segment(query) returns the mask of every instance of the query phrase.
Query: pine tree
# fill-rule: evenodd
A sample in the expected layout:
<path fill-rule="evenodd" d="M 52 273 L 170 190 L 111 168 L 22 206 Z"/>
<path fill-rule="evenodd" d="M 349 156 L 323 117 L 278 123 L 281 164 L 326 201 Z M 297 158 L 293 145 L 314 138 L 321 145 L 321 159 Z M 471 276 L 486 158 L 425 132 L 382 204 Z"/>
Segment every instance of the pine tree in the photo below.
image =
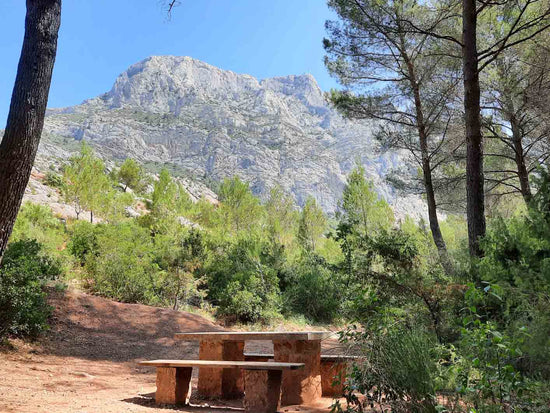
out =
<path fill-rule="evenodd" d="M 453 159 L 452 150 L 445 150 L 456 145 L 449 133 L 449 124 L 461 115 L 452 106 L 459 82 L 458 67 L 453 59 L 445 56 L 437 40 L 427 34 L 412 32 L 407 25 L 408 20 L 420 20 L 428 7 L 415 0 L 402 0 L 390 2 L 383 2 L 372 0 L 330 0 L 329 5 L 337 12 L 340 22 L 327 22 L 329 37 L 324 43 L 327 52 L 326 65 L 344 86 L 351 87 L 361 94 L 352 94 L 348 92 L 332 92 L 331 101 L 348 117 L 374 119 L 384 121 L 378 134 L 385 148 L 408 150 L 421 169 L 423 192 L 426 196 L 430 226 L 433 238 L 439 252 L 442 264 L 448 273 L 453 271 L 438 220 L 434 176 L 442 165 Z"/>
<path fill-rule="evenodd" d="M 298 230 L 298 239 L 305 250 L 309 252 L 314 252 L 318 244 L 326 229 L 327 223 L 324 213 L 317 203 L 315 199 L 311 197 L 308 197 L 304 206 L 301 212 Z"/>
<path fill-rule="evenodd" d="M 105 172 L 105 164 L 100 158 L 96 157 L 91 147 L 83 141 L 79 154 L 71 157 L 69 160 L 69 164 L 65 166 L 63 175 L 65 180 L 64 193 L 66 200 L 73 205 L 78 219 L 80 213 L 84 210 L 90 211 L 90 222 L 93 222 L 93 217 L 94 211 L 101 209 L 104 203 L 102 197 L 104 197 L 111 187 L 109 179 Z"/>
<path fill-rule="evenodd" d="M 129 187 L 130 188 L 135 191 L 138 192 L 142 190 L 146 184 L 145 178 L 145 174 L 140 164 L 133 159 L 127 158 L 120 167 L 118 171 L 117 176 L 119 180 L 124 186 L 125 193 Z"/>
<path fill-rule="evenodd" d="M 61 16 L 61 0 L 27 0 L 27 10 L 25 22 L 25 34 L 14 87 L 5 131 L 0 146 L 0 262 L 6 248 L 31 172 L 42 132 L 53 70 L 57 49 L 57 42 Z"/>

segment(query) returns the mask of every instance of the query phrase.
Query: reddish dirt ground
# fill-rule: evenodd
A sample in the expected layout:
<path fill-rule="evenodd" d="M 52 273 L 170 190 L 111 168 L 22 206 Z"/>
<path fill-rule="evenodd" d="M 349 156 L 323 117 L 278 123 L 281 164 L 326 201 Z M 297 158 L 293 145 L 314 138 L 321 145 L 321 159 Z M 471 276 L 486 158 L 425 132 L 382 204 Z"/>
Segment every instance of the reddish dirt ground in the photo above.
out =
<path fill-rule="evenodd" d="M 147 413 L 175 411 L 192 412 L 233 412 L 242 410 L 241 402 L 221 403 L 224 407 L 195 406 L 183 408 L 159 407 L 154 404 L 155 378 L 154 369 L 137 366 L 136 362 L 145 359 L 167 358 L 171 359 L 198 358 L 198 342 L 176 342 L 172 337 L 177 331 L 219 331 L 223 328 L 198 315 L 166 309 L 134 304 L 123 304 L 75 291 L 52 294 L 51 301 L 54 311 L 50 330 L 40 342 L 32 344 L 16 341 L 14 350 L 1 350 L 0 355 L 0 412 L 140 412 Z M 281 412 L 328 412 L 332 399 L 322 399 L 316 406 L 284 407 Z M 270 342 L 255 342 L 245 348 L 250 351 L 272 351 Z M 332 340 L 323 343 L 323 351 L 329 352 L 337 344 Z"/>

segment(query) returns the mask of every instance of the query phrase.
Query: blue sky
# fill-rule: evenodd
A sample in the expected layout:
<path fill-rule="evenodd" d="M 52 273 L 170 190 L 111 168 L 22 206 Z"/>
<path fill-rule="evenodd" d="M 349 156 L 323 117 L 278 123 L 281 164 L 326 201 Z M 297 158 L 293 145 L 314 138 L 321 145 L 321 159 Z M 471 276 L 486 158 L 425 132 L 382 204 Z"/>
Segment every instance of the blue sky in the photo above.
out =
<path fill-rule="evenodd" d="M 134 63 L 152 55 L 184 55 L 199 59 L 221 68 L 262 78 L 291 74 L 312 73 L 324 91 L 337 86 L 324 67 L 322 43 L 325 19 L 334 17 L 323 0 L 183 0 L 169 21 L 159 0 L 64 0 L 57 58 L 49 99 L 49 108 L 73 105 L 109 90 L 117 75 Z M 0 67 L 0 129 L 5 123 L 23 36 L 25 8 L 23 0 L 0 0 L 0 53 L 2 60 Z"/>

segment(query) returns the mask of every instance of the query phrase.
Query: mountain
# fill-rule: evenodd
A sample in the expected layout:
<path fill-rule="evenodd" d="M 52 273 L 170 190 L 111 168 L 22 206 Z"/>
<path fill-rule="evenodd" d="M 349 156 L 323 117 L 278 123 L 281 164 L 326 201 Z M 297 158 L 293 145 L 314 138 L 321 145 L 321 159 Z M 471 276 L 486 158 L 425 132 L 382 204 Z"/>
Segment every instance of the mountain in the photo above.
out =
<path fill-rule="evenodd" d="M 352 122 L 341 117 L 325 100 L 323 93 L 311 75 L 293 75 L 259 80 L 249 75 L 223 70 L 189 57 L 153 56 L 133 65 L 118 77 L 110 91 L 76 106 L 49 110 L 46 118 L 44 138 L 40 151 L 43 157 L 74 150 L 74 141 L 87 140 L 104 158 L 120 160 L 130 156 L 150 166 L 168 165 L 185 176 L 207 183 L 236 175 L 249 182 L 254 193 L 264 198 L 271 187 L 278 184 L 294 196 L 298 204 L 303 204 L 308 196 L 313 196 L 327 212 L 335 211 L 347 176 L 357 160 L 364 165 L 369 179 L 374 182 L 379 193 L 391 203 L 399 213 L 418 216 L 424 212 L 423 202 L 417 197 L 399 198 L 394 189 L 383 180 L 390 170 L 403 164 L 403 157 L 396 153 L 379 154 L 374 136 L 376 125 L 371 122 Z"/>

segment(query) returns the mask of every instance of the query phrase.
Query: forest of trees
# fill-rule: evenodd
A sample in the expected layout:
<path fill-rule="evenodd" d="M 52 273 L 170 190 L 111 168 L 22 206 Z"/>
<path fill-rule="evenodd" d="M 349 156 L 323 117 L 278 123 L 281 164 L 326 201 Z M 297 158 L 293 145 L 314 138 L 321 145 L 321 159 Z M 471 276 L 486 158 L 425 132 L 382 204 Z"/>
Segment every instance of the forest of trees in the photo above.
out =
<path fill-rule="evenodd" d="M 264 201 L 254 196 L 247 183 L 235 177 L 225 179 L 216 189 L 219 205 L 203 199 L 193 202 L 181 181 L 164 169 L 156 176 L 149 175 L 137 161 L 129 159 L 111 169 L 86 144 L 59 169 L 50 171 L 46 179 L 74 209 L 77 220 L 58 220 L 47 207 L 24 203 L 15 222 L 40 138 L 55 53 L 61 1 L 29 0 L 24 44 L 6 129 L 0 149 L 0 335 L 37 336 L 46 326 L 49 312 L 43 287 L 52 283 L 62 289 L 66 279 L 74 278 L 88 291 L 117 300 L 209 312 L 227 323 L 268 323 L 286 318 L 305 323 L 322 323 L 343 326 L 339 337 L 354 353 L 363 355 L 346 377 L 347 407 L 336 403 L 333 411 L 364 411 L 369 405 L 384 406 L 396 412 L 546 412 L 550 398 L 550 174 L 548 167 L 550 128 L 550 3 L 546 0 L 437 0 L 431 3 L 412 0 L 328 0 L 336 18 L 326 23 L 326 67 L 344 88 L 330 92 L 327 98 L 345 117 L 374 120 L 379 127 L 376 136 L 383 150 L 403 150 L 417 166 L 416 176 L 390 175 L 396 189 L 425 196 L 428 221 L 395 216 L 390 206 L 380 198 L 359 164 L 350 172 L 335 216 L 327 216 L 311 197 L 298 209 L 290 195 L 276 186 Z"/>

